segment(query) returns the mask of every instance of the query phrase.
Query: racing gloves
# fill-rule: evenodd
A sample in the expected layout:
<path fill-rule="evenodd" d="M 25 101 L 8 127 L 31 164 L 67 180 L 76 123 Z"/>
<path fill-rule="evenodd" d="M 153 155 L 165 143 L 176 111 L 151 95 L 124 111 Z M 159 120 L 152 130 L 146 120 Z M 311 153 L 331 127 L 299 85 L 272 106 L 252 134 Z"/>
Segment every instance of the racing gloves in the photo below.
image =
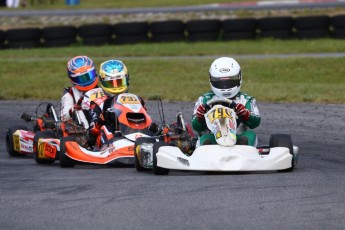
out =
<path fill-rule="evenodd" d="M 248 120 L 250 116 L 250 112 L 249 110 L 245 108 L 245 106 L 239 103 L 240 104 L 236 104 L 235 111 L 237 116 L 238 116 L 239 118 L 240 116 L 243 121 L 247 121 Z"/>
<path fill-rule="evenodd" d="M 200 121 L 204 120 L 204 114 L 206 113 L 206 109 L 204 105 L 202 104 L 200 104 L 197 109 L 196 116 L 198 121 Z"/>

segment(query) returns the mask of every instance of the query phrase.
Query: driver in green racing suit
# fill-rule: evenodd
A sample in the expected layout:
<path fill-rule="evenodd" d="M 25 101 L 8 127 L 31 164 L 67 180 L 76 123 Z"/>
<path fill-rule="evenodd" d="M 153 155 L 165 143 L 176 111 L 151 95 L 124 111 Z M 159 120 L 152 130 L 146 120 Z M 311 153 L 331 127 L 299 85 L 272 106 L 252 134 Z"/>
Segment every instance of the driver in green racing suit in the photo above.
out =
<path fill-rule="evenodd" d="M 257 107 L 255 98 L 239 91 L 242 84 L 242 77 L 240 65 L 232 58 L 228 57 L 222 57 L 215 60 L 211 65 L 209 72 L 211 88 L 212 90 L 202 95 L 195 104 L 192 122 L 193 129 L 200 134 L 200 145 L 211 144 L 217 144 L 214 135 L 207 128 L 204 115 L 206 112 L 206 105 L 208 101 L 216 99 L 229 99 L 233 101 L 231 108 L 235 110 L 237 117 L 237 127 L 236 131 L 237 137 L 237 144 L 256 146 L 257 144 L 257 137 L 255 132 L 248 129 L 253 129 L 259 126 L 261 119 L 258 107 Z"/>

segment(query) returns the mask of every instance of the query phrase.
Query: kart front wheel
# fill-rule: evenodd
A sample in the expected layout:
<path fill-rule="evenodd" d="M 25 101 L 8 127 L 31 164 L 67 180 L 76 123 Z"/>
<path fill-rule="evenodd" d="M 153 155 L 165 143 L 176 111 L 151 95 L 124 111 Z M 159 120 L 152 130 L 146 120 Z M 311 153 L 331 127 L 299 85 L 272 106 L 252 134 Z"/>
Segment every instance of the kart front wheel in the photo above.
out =
<path fill-rule="evenodd" d="M 135 167 L 137 171 L 145 171 L 149 170 L 149 169 L 142 166 L 139 160 L 138 154 L 140 154 L 140 146 L 144 143 L 154 143 L 156 142 L 155 138 L 149 137 L 142 137 L 137 139 L 136 138 L 134 152 L 135 163 Z"/>
<path fill-rule="evenodd" d="M 167 175 L 169 173 L 169 169 L 164 168 L 157 166 L 157 154 L 159 150 L 160 147 L 165 146 L 170 146 L 167 143 L 163 142 L 155 142 L 153 146 L 153 164 L 152 171 L 153 171 L 155 175 Z"/>
<path fill-rule="evenodd" d="M 63 168 L 67 168 L 74 167 L 75 165 L 75 160 L 66 155 L 66 148 L 65 143 L 70 141 L 74 141 L 74 137 L 62 137 L 60 141 L 60 158 L 59 156 L 60 163 L 60 167 Z"/>
<path fill-rule="evenodd" d="M 14 147 L 14 143 L 15 145 L 13 138 L 13 134 L 18 130 L 23 130 L 28 131 L 28 129 L 27 127 L 22 125 L 17 125 L 19 126 L 13 126 L 7 129 L 6 136 L 6 147 L 7 151 L 10 156 L 18 156 L 21 154 L 15 150 Z"/>
<path fill-rule="evenodd" d="M 291 167 L 287 168 L 288 169 L 279 170 L 279 172 L 289 172 L 293 171 L 297 163 L 294 156 L 293 151 L 293 145 L 292 140 L 290 135 L 284 134 L 275 134 L 270 136 L 269 145 L 272 149 L 272 147 L 285 147 L 289 149 L 290 153 L 293 157 L 292 158 Z"/>
<path fill-rule="evenodd" d="M 35 134 L 34 141 L 34 158 L 36 163 L 41 164 L 51 164 L 55 162 L 55 159 L 50 159 L 42 158 L 41 159 L 39 155 L 40 151 L 44 151 L 39 149 L 40 146 L 38 145 L 39 139 L 51 138 L 55 138 L 55 134 L 53 131 L 49 130 L 45 130 L 45 131 L 38 132 Z"/>

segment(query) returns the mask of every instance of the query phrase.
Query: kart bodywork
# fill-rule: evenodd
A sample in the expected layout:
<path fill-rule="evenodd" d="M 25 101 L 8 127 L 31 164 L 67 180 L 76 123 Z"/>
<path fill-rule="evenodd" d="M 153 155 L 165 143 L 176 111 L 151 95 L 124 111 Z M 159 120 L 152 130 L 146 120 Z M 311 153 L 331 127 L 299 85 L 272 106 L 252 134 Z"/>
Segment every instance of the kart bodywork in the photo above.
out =
<path fill-rule="evenodd" d="M 197 142 L 193 152 L 187 154 L 185 150 L 181 145 L 174 143 L 170 143 L 161 139 L 145 139 L 137 141 L 136 154 L 138 159 L 136 161 L 136 168 L 139 172 L 150 168 L 156 175 L 164 175 L 168 174 L 170 169 L 179 170 L 204 171 L 234 172 L 243 171 L 269 171 L 273 170 L 284 171 L 291 171 L 297 166 L 298 158 L 298 147 L 292 144 L 291 136 L 286 134 L 275 134 L 270 137 L 269 145 L 257 147 L 237 144 L 236 129 L 236 115 L 233 109 L 216 103 L 224 103 L 230 104 L 233 102 L 225 100 L 209 102 L 210 109 L 205 115 L 205 119 L 208 129 L 214 134 L 217 144 L 204 145 L 200 146 Z M 193 138 L 183 138 L 192 142 Z"/>
<path fill-rule="evenodd" d="M 152 121 L 146 110 L 142 105 L 139 98 L 136 95 L 128 93 L 123 93 L 114 98 L 110 109 L 107 110 L 109 114 L 105 117 L 113 117 L 115 122 L 111 122 L 110 130 L 114 126 L 116 131 L 110 132 L 106 125 L 102 126 L 100 137 L 102 145 L 91 148 L 87 148 L 80 145 L 77 141 L 67 138 L 62 139 L 60 146 L 60 167 L 73 167 L 78 162 L 98 164 L 114 164 L 118 163 L 125 164 L 134 164 L 134 142 L 137 138 L 151 136 L 154 134 L 150 129 Z"/>

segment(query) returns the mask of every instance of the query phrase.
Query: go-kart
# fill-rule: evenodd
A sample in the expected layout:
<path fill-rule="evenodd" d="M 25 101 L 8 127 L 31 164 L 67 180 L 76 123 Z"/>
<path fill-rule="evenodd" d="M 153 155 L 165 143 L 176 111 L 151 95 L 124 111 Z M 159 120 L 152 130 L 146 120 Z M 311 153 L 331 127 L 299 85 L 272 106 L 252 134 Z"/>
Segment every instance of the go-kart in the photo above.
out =
<path fill-rule="evenodd" d="M 202 145 L 196 144 L 195 149 L 191 155 L 185 153 L 177 146 L 172 146 L 168 143 L 164 141 L 159 141 L 148 143 L 143 141 L 138 148 L 138 156 L 144 156 L 148 159 L 152 160 L 152 171 L 157 175 L 164 175 L 168 174 L 170 169 L 181 170 L 204 171 L 236 172 L 241 171 L 269 171 L 273 170 L 284 171 L 291 171 L 297 166 L 298 158 L 298 147 L 292 144 L 291 136 L 286 134 L 279 134 L 271 135 L 269 145 L 265 146 L 255 147 L 247 145 L 240 145 L 236 144 L 237 140 L 236 131 L 237 123 L 236 118 L 236 114 L 232 108 L 232 100 L 220 99 L 207 102 L 209 111 L 205 115 L 205 119 L 208 129 L 214 134 L 217 144 L 211 145 Z"/>
<path fill-rule="evenodd" d="M 7 129 L 6 136 L 6 145 L 7 151 L 10 156 L 17 156 L 21 155 L 32 154 L 35 152 L 34 145 L 34 141 L 35 135 L 40 133 L 51 134 L 55 129 L 55 121 L 58 119 L 53 104 L 46 102 L 42 102 L 37 106 L 35 115 L 30 115 L 24 112 L 21 117 L 25 122 L 34 122 L 33 130 L 30 131 L 25 125 L 16 125 L 11 127 Z"/>
<path fill-rule="evenodd" d="M 84 135 L 86 131 L 81 122 L 81 118 L 80 117 L 81 111 L 75 111 L 74 116 L 76 118 L 70 121 L 62 122 L 58 117 L 53 104 L 45 102 L 41 102 L 38 106 L 34 115 L 31 115 L 24 112 L 21 117 L 25 122 L 34 122 L 33 130 L 29 131 L 27 127 L 22 125 L 9 127 L 6 134 L 6 145 L 9 155 L 14 156 L 30 154 L 34 154 L 35 161 L 39 164 L 50 164 L 59 159 L 60 143 L 60 137 L 74 136 L 74 138 L 79 140 L 80 143 L 85 142 L 87 137 Z"/>
<path fill-rule="evenodd" d="M 135 149 L 134 153 L 135 161 L 135 167 L 137 171 L 145 171 L 153 169 L 153 152 L 157 150 L 153 146 L 157 147 L 158 143 L 178 147 L 185 155 L 190 156 L 194 151 L 197 140 L 190 125 L 191 124 L 186 123 L 182 113 L 178 113 L 176 117 L 176 121 L 171 124 L 165 124 L 165 120 L 163 123 L 158 129 L 156 136 L 148 137 L 144 137 L 138 138 L 135 142 Z"/>
<path fill-rule="evenodd" d="M 106 124 L 102 126 L 100 134 L 101 145 L 90 148 L 83 147 L 72 137 L 65 137 L 61 139 L 60 146 L 60 167 L 74 167 L 76 163 L 80 162 L 96 164 L 119 164 L 134 165 L 134 143 L 137 138 L 142 137 L 148 137 L 154 135 L 154 130 L 152 124 L 152 120 L 136 95 L 128 93 L 123 93 L 113 98 L 111 106 L 107 111 L 105 116 Z"/>

